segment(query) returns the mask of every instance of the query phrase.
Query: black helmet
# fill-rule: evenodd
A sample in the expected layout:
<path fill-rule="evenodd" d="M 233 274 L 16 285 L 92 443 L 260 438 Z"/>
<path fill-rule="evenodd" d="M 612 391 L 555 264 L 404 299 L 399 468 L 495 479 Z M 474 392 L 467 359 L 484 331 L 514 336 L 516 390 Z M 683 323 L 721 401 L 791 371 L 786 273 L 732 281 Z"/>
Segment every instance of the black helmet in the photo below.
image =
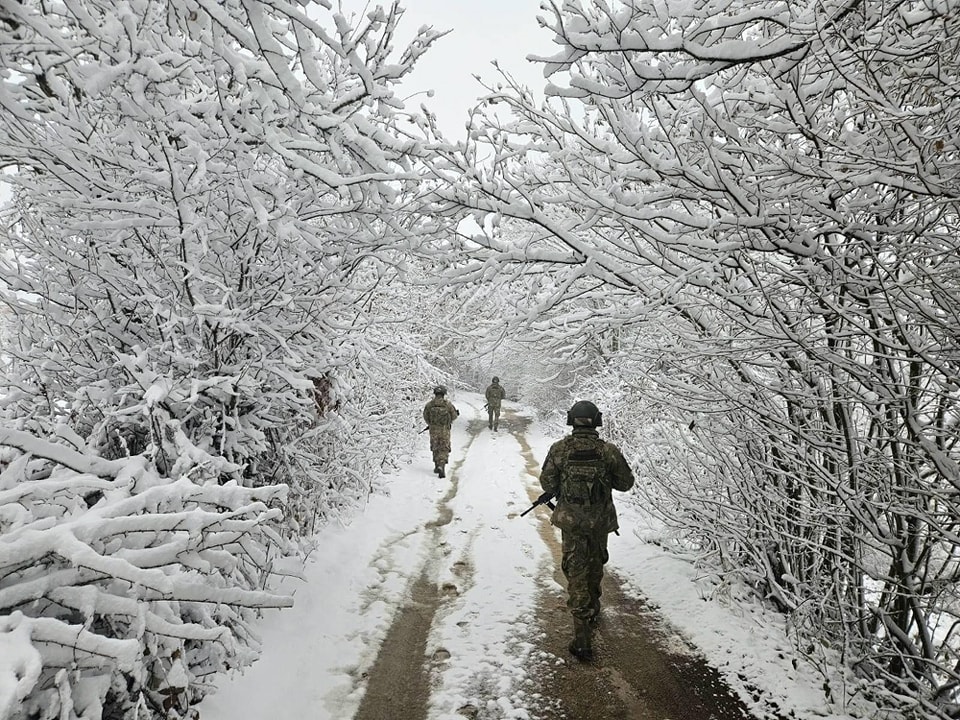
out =
<path fill-rule="evenodd" d="M 445 395 L 447 391 L 446 387 L 441 385 L 439 385 L 434 388 L 434 394 L 437 395 Z"/>
<path fill-rule="evenodd" d="M 492 381 L 494 383 L 499 383 L 499 377 L 497 376 L 493 376 Z"/>
<path fill-rule="evenodd" d="M 602 426 L 602 414 L 594 403 L 583 400 L 579 400 L 568 410 L 567 417 L 567 425 L 572 426 L 587 426 L 596 428 Z"/>

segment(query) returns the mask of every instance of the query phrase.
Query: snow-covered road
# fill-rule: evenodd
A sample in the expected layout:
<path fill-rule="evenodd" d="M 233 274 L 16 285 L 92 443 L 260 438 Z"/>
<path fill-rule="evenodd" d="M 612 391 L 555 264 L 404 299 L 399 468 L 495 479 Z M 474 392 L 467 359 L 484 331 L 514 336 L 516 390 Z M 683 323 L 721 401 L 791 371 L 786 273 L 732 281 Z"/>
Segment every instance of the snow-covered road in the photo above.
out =
<path fill-rule="evenodd" d="M 448 478 L 434 476 L 425 435 L 410 464 L 399 473 L 383 478 L 388 495 L 375 495 L 349 525 L 325 527 L 302 571 L 303 580 L 290 580 L 284 589 L 295 594 L 294 609 L 269 612 L 262 621 L 263 656 L 253 667 L 218 682 L 219 690 L 200 705 L 202 720 L 460 720 L 466 718 L 663 718 L 701 720 L 745 717 L 743 699 L 757 718 L 844 718 L 817 706 L 815 679 L 793 670 L 783 639 L 750 617 L 738 616 L 705 598 L 691 568 L 627 531 L 611 540 L 611 561 L 605 585 L 606 618 L 598 637 L 598 662 L 583 667 L 564 652 L 570 629 L 558 567 L 558 533 L 548 524 L 546 507 L 519 518 L 538 492 L 539 463 L 552 441 L 521 411 L 506 405 L 499 432 L 488 431 L 481 395 L 462 393 L 452 398 L 462 414 L 454 426 Z M 703 662 L 696 642 L 728 678 L 741 679 L 741 699 L 726 691 L 720 674 Z M 640 591 L 664 607 L 657 613 Z M 681 628 L 678 633 L 663 621 L 662 614 Z"/>
<path fill-rule="evenodd" d="M 454 399 L 462 414 L 454 426 L 449 477 L 440 480 L 433 474 L 426 440 L 407 469 L 386 479 L 389 496 L 372 496 L 366 510 L 348 527 L 328 527 L 317 537 L 317 548 L 304 566 L 304 581 L 290 581 L 285 588 L 295 594 L 295 607 L 284 613 L 269 613 L 263 621 L 263 657 L 251 669 L 220 682 L 220 690 L 201 705 L 203 720 L 237 720 L 241 718 L 323 718 L 377 717 L 375 704 L 379 696 L 396 704 L 421 702 L 431 718 L 458 717 L 457 711 L 484 698 L 498 704 L 504 717 L 525 717 L 514 705 L 533 647 L 523 637 L 532 624 L 537 590 L 536 577 L 551 558 L 538 536 L 536 519 L 511 517 L 527 506 L 534 481 L 510 427 L 529 422 L 511 413 L 494 434 L 481 417 L 482 399 L 469 393 Z M 369 679 L 397 614 L 407 605 L 429 608 L 425 654 L 396 681 L 373 684 Z M 377 677 L 386 680 L 397 677 L 395 664 L 378 670 Z M 416 678 L 424 661 L 431 691 L 422 698 L 426 686 Z M 417 624 L 417 614 L 408 610 L 404 625 Z"/>

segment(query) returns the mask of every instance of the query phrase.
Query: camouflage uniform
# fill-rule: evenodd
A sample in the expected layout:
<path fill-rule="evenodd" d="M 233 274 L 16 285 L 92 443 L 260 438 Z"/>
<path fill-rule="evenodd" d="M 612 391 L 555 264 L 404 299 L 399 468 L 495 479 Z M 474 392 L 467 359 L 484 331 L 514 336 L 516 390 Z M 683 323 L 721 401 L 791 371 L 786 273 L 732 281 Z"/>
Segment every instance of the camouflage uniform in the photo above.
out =
<path fill-rule="evenodd" d="M 553 493 L 558 503 L 551 517 L 551 523 L 562 530 L 562 569 L 568 584 L 568 605 L 574 618 L 578 634 L 582 631 L 586 634 L 587 655 L 591 654 L 588 625 L 598 622 L 603 568 L 608 559 L 607 536 L 618 529 L 617 516 L 612 497 L 612 490 L 627 491 L 634 485 L 634 476 L 622 453 L 615 445 L 603 441 L 594 427 L 575 426 L 571 434 L 551 446 L 541 469 L 540 482 L 544 491 Z M 569 480 L 573 468 L 578 465 L 599 477 L 599 481 L 590 483 L 588 491 Z"/>
<path fill-rule="evenodd" d="M 447 464 L 451 448 L 451 426 L 454 419 L 459 416 L 459 412 L 453 404 L 445 398 L 443 394 L 435 394 L 435 397 L 426 404 L 423 411 L 423 417 L 429 428 L 430 444 L 436 471 L 440 477 L 444 477 L 444 466 Z"/>
<path fill-rule="evenodd" d="M 488 429 L 497 430 L 499 421 L 501 406 L 501 402 L 505 397 L 505 390 L 499 383 L 499 379 L 494 377 L 492 383 L 487 388 L 485 392 L 485 397 L 487 402 L 488 414 Z"/>

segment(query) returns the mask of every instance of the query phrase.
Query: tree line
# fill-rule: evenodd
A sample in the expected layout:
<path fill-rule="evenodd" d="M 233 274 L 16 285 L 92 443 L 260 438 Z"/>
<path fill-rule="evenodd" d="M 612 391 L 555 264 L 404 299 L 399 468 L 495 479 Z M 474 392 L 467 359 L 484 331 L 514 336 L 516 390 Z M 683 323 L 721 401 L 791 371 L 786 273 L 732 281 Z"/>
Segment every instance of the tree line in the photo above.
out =
<path fill-rule="evenodd" d="M 25 0 L 0 4 L 0 166 L 14 169 L 15 198 L 3 217 L 4 381 L 0 496 L 0 636 L 18 657 L 17 701 L 0 698 L 0 717 L 78 717 L 100 703 L 104 717 L 189 717 L 215 672 L 250 661 L 257 647 L 248 625 L 257 608 L 286 604 L 268 585 L 274 560 L 363 497 L 412 440 L 411 416 L 431 383 L 485 368 L 491 356 L 507 357 L 526 401 L 543 410 L 589 392 L 614 420 L 606 430 L 631 456 L 654 510 L 713 573 L 748 585 L 785 616 L 801 651 L 831 679 L 846 668 L 849 684 L 824 683 L 833 702 L 864 693 L 893 717 L 957 718 L 958 420 L 958 180 L 960 7 L 952 0 L 666 3 L 637 0 L 547 3 L 542 15 L 557 50 L 540 61 L 548 78 L 543 102 L 507 74 L 484 88 L 463 141 L 444 139 L 427 108 L 408 108 L 398 88 L 442 33 L 425 27 L 403 48 L 393 47 L 403 9 L 397 4 L 348 19 L 318 3 L 88 0 L 56 6 Z M 467 216 L 483 229 L 466 234 Z"/>

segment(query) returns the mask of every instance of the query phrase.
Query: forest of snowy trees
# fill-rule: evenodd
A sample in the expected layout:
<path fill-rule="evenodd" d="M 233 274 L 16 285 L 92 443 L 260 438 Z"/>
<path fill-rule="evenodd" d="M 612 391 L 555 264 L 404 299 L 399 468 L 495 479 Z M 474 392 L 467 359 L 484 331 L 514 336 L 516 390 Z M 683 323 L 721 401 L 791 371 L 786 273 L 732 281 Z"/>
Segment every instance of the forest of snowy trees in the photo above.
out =
<path fill-rule="evenodd" d="M 595 398 L 610 419 L 607 435 L 626 450 L 654 509 L 712 573 L 744 583 L 788 618 L 798 647 L 814 665 L 844 662 L 860 680 L 832 694 L 867 694 L 898 718 L 960 718 L 960 346 L 960 0 L 572 0 L 545 2 L 541 14 L 557 50 L 540 60 L 548 77 L 545 103 L 508 76 L 484 89 L 465 140 L 444 139 L 427 107 L 409 107 L 404 80 L 441 33 L 424 27 L 403 48 L 396 45 L 399 3 L 348 19 L 323 0 L 0 0 L 0 164 L 16 190 L 0 221 L 3 328 L 0 453 L 0 719 L 188 718 L 218 672 L 252 662 L 258 645 L 249 627 L 258 609 L 291 604 L 271 589 L 274 562 L 373 491 L 375 478 L 414 442 L 414 418 L 431 383 L 475 377 L 490 352 L 521 386 L 521 400 L 544 412 L 567 405 L 573 392 Z"/>

